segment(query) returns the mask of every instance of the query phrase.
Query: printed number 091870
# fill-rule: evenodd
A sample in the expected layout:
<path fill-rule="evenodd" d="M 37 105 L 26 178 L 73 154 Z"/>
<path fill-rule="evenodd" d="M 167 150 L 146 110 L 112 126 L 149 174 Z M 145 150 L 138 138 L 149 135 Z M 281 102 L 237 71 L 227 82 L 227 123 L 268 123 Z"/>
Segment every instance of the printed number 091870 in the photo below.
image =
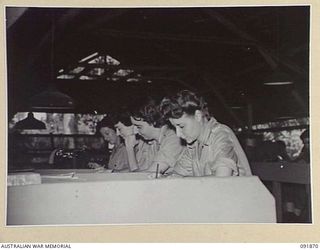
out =
<path fill-rule="evenodd" d="M 314 244 L 308 243 L 310 244 L 300 244 L 300 248 L 307 249 L 308 248 L 309 249 L 314 248 L 318 248 L 318 244 Z"/>

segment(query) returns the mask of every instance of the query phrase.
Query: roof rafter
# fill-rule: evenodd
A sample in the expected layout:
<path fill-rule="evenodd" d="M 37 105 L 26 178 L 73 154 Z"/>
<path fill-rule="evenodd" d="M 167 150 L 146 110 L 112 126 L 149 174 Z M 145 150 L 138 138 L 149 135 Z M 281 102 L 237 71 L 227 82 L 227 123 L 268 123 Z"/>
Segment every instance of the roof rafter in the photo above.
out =
<path fill-rule="evenodd" d="M 305 70 L 295 64 L 285 57 L 281 57 L 281 58 L 275 54 L 275 53 L 268 49 L 259 41 L 250 34 L 246 32 L 241 29 L 236 25 L 223 16 L 219 11 L 211 9 L 209 10 L 205 9 L 204 11 L 212 18 L 218 21 L 231 31 L 236 34 L 245 41 L 252 42 L 256 45 L 258 50 L 272 68 L 273 70 L 280 62 L 288 68 L 301 75 L 305 75 L 306 74 Z"/>
<path fill-rule="evenodd" d="M 105 29 L 101 29 L 97 31 L 99 34 L 103 34 L 107 36 L 120 37 L 122 37 L 151 40 L 149 39 L 160 40 L 178 41 L 193 42 L 197 42 L 212 43 L 210 42 L 225 44 L 234 45 L 238 46 L 239 45 L 249 45 L 253 44 L 252 42 L 248 41 L 235 41 L 223 39 L 219 38 L 221 37 L 205 36 L 207 37 L 202 36 L 180 35 L 163 34 L 163 33 L 141 32 L 125 31 L 121 30 Z"/>
<path fill-rule="evenodd" d="M 213 77 L 210 73 L 206 72 L 203 72 L 201 75 L 203 79 L 204 82 L 214 94 L 218 99 L 225 109 L 238 125 L 238 126 L 243 127 L 243 123 L 241 119 L 236 115 L 226 102 L 225 99 L 218 89 L 212 84 L 213 80 L 216 82 L 220 82 L 220 80 L 215 77 Z"/>

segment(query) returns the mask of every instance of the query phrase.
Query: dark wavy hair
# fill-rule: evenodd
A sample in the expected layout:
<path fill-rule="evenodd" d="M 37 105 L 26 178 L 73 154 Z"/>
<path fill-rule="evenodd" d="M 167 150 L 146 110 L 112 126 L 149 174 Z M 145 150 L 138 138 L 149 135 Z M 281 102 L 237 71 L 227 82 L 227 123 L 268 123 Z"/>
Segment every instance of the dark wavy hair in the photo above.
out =
<path fill-rule="evenodd" d="M 119 122 L 123 123 L 126 126 L 131 126 L 132 124 L 130 118 L 130 108 L 126 106 L 124 106 L 120 108 L 118 112 L 113 114 L 113 119 L 116 125 Z"/>
<path fill-rule="evenodd" d="M 157 128 L 159 128 L 166 124 L 166 120 L 164 119 L 163 118 L 156 100 L 150 97 L 146 97 L 138 101 L 140 103 L 131 110 L 131 114 L 132 118 L 138 121 L 144 121 L 151 125 L 152 125 Z"/>
<path fill-rule="evenodd" d="M 195 93 L 188 90 L 183 90 L 177 93 L 177 94 L 170 97 L 165 97 L 162 101 L 160 105 L 160 110 L 164 119 L 166 120 L 170 118 L 174 118 L 176 119 L 180 118 L 183 114 L 192 115 L 194 115 L 196 110 L 198 110 L 202 111 L 203 115 L 207 118 L 209 119 L 210 115 L 209 113 L 207 104 L 203 97 L 198 97 Z"/>
<path fill-rule="evenodd" d="M 131 126 L 130 114 L 124 111 L 125 110 L 120 110 L 120 112 L 116 113 L 109 114 L 102 119 L 102 120 L 97 123 L 96 128 L 96 134 L 99 134 L 100 129 L 104 127 L 107 127 L 116 131 L 115 126 L 118 122 L 122 122 L 125 126 Z"/>

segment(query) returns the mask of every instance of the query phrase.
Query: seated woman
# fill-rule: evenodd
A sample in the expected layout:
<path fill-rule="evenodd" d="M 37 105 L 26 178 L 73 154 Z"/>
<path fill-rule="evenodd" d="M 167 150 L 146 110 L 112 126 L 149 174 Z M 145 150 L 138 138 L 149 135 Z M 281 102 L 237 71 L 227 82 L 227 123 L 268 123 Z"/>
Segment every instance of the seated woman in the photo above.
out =
<path fill-rule="evenodd" d="M 117 129 L 117 134 L 121 136 L 124 140 L 128 154 L 129 164 L 131 171 L 143 171 L 148 169 L 152 162 L 154 157 L 155 151 L 153 146 L 143 139 L 138 133 L 137 129 L 132 125 L 129 112 L 124 110 L 120 112 L 116 119 L 117 123 L 115 125 L 116 131 Z M 128 124 L 127 119 L 130 119 Z"/>
<path fill-rule="evenodd" d="M 180 140 L 175 133 L 166 123 L 162 118 L 161 114 L 159 111 L 159 107 L 153 99 L 143 100 L 143 103 L 131 112 L 131 121 L 138 134 L 143 138 L 139 139 L 133 132 L 134 131 L 123 124 L 119 123 L 118 122 L 117 127 L 122 135 L 124 136 L 130 164 L 133 169 L 135 165 L 138 171 L 157 172 L 160 174 L 168 173 L 174 166 L 178 157 L 181 153 L 183 148 Z"/>
<path fill-rule="evenodd" d="M 112 115 L 104 117 L 97 125 L 96 128 L 96 132 L 101 134 L 104 140 L 108 143 L 108 147 L 111 148 L 111 153 L 109 157 L 109 160 L 107 164 L 107 169 L 110 169 L 114 171 L 119 171 L 124 172 L 129 171 L 129 164 L 127 152 L 122 138 L 116 134 L 116 130 L 114 126 L 117 119 Z M 89 163 L 90 168 L 100 168 L 104 167 L 94 163 Z"/>
<path fill-rule="evenodd" d="M 191 91 L 185 90 L 170 98 L 163 98 L 160 109 L 163 114 L 176 128 L 177 135 L 187 142 L 187 146 L 179 158 L 174 168 L 174 173 L 183 176 L 203 176 L 207 175 L 224 176 L 250 176 L 251 172 L 249 164 L 245 154 L 237 138 L 231 129 L 225 125 L 219 123 L 214 118 L 209 116 L 207 105 L 203 98 L 197 96 Z"/>
<path fill-rule="evenodd" d="M 135 128 L 132 124 L 130 118 L 130 114 L 128 107 L 122 107 L 113 117 L 115 125 L 117 135 L 121 136 L 123 141 L 126 146 L 126 148 L 128 155 L 129 165 L 130 171 L 139 171 L 147 169 L 151 163 L 153 158 L 152 151 L 152 147 L 140 136 Z M 134 145 L 132 148 L 132 143 Z M 131 149 L 134 148 L 134 150 Z"/>

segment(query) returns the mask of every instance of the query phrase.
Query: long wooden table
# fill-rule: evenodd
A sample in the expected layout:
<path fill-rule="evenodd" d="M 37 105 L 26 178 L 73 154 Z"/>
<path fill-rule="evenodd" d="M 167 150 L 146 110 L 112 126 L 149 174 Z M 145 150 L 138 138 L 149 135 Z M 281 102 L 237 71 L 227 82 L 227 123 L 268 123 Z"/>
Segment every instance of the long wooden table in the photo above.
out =
<path fill-rule="evenodd" d="M 176 178 L 164 178 L 154 179 L 145 173 L 96 173 L 91 170 L 71 170 L 40 170 L 42 177 L 42 184 L 21 186 L 14 186 L 8 187 L 7 198 L 7 225 L 71 225 L 107 224 L 156 223 L 276 223 L 275 203 L 274 198 L 257 177 L 228 177 L 224 178 L 210 177 Z M 54 178 L 55 175 L 70 173 L 75 171 L 73 178 Z"/>

